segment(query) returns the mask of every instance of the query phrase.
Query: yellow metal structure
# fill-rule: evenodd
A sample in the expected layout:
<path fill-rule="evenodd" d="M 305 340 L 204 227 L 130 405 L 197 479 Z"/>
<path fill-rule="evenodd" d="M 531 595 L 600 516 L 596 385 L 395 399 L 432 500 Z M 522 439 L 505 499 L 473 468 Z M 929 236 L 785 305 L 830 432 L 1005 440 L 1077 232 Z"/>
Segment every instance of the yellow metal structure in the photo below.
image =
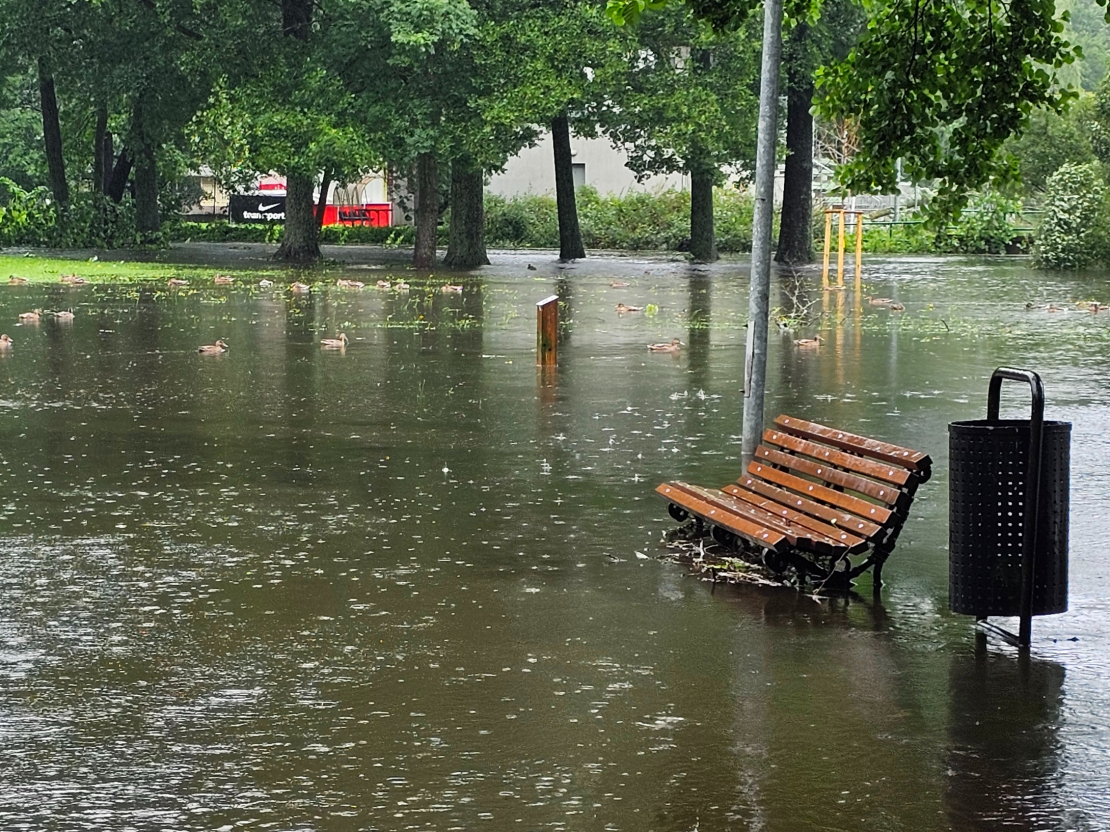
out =
<path fill-rule="evenodd" d="M 824 290 L 840 289 L 844 288 L 844 258 L 846 238 L 846 220 L 848 216 L 853 217 L 855 222 L 855 279 L 858 285 L 861 278 L 863 245 L 863 212 L 846 209 L 842 206 L 836 206 L 825 210 L 825 229 L 822 280 Z M 829 278 L 832 223 L 834 215 L 838 218 L 837 251 L 837 287 L 830 286 Z"/>

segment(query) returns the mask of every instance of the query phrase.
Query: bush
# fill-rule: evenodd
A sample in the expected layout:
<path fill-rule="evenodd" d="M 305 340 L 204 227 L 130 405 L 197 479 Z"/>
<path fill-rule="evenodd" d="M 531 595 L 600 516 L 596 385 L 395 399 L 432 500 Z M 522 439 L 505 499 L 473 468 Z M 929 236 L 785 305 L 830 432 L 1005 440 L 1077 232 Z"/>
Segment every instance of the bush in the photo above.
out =
<path fill-rule="evenodd" d="M 1020 214 L 1021 207 L 1019 202 L 993 193 L 972 196 L 968 207 L 963 211 L 956 224 L 937 235 L 937 251 L 972 254 L 1004 254 L 1018 233 L 1009 219 Z"/>
<path fill-rule="evenodd" d="M 62 248 L 112 248 L 137 245 L 141 242 L 135 228 L 135 216 L 132 201 L 126 197 L 119 205 L 102 195 L 89 192 L 76 192 L 64 211 L 59 211 L 48 189 L 40 187 L 27 191 L 11 180 L 0 178 L 0 246 L 40 246 Z"/>
<path fill-rule="evenodd" d="M 1093 163 L 1083 164 L 1065 164 L 1047 179 L 1043 208 L 1044 214 L 1035 249 L 1035 263 L 1039 268 L 1058 269 L 1082 268 L 1104 258 L 1108 227 L 1104 188 L 1099 166 Z"/>
<path fill-rule="evenodd" d="M 864 252 L 874 254 L 927 254 L 936 252 L 936 235 L 926 229 L 924 222 L 917 220 L 912 220 L 897 224 L 892 223 L 882 226 L 864 223 Z"/>
<path fill-rule="evenodd" d="M 577 190 L 576 199 L 583 242 L 587 249 L 680 251 L 688 248 L 690 215 L 689 192 L 671 190 L 603 196 L 587 185 Z M 486 194 L 486 244 L 496 247 L 558 248 L 557 202 L 550 196 L 525 195 L 507 199 L 498 195 Z M 714 191 L 715 225 L 718 247 L 722 251 L 750 251 L 753 213 L 753 202 L 746 194 L 731 188 L 719 188 Z"/>
<path fill-rule="evenodd" d="M 558 247 L 558 227 L 557 204 L 553 197 L 527 194 L 509 199 L 493 194 L 485 194 L 485 229 L 487 244 L 498 247 L 551 248 Z"/>
<path fill-rule="evenodd" d="M 175 242 L 231 242 L 276 244 L 280 242 L 283 231 L 283 224 L 246 224 L 232 225 L 227 222 L 200 222 L 176 221 L 166 226 L 166 232 L 169 239 Z M 320 240 L 321 244 L 342 245 L 412 245 L 415 237 L 415 228 L 407 226 L 383 227 L 334 225 L 321 228 Z"/>
<path fill-rule="evenodd" d="M 26 191 L 13 181 L 5 178 L 0 180 L 0 188 L 3 192 L 3 203 L 0 207 L 0 246 L 22 245 L 45 246 L 51 244 L 56 228 L 56 215 L 49 190 L 43 186 Z"/>

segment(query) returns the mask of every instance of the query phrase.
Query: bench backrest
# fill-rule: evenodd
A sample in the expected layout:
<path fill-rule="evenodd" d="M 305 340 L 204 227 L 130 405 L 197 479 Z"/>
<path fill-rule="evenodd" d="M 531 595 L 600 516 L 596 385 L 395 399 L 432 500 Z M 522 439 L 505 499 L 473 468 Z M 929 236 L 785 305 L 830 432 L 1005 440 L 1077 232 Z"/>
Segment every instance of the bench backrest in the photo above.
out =
<path fill-rule="evenodd" d="M 740 486 L 825 521 L 875 543 L 892 542 L 900 529 L 917 487 L 929 478 L 932 462 L 926 454 L 788 416 L 778 416 L 773 427 L 766 430 L 746 475 L 738 481 Z"/>

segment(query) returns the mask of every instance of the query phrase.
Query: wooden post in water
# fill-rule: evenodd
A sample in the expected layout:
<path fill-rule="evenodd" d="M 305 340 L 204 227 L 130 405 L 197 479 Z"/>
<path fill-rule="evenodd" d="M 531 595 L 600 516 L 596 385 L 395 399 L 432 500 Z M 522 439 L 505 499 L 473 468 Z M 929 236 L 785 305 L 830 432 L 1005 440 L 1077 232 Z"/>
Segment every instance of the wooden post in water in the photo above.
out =
<path fill-rule="evenodd" d="M 829 277 L 830 254 L 831 242 L 831 234 L 832 212 L 826 209 L 825 215 L 824 255 L 823 260 L 823 269 L 822 274 L 823 288 L 827 290 L 830 288 Z"/>
<path fill-rule="evenodd" d="M 555 294 L 537 302 L 537 364 L 544 367 L 556 365 L 557 361 L 558 311 L 558 298 Z"/>
<path fill-rule="evenodd" d="M 842 205 L 838 212 L 838 249 L 837 272 L 837 284 L 838 288 L 843 288 L 844 284 L 844 264 L 845 242 L 845 211 Z"/>
<path fill-rule="evenodd" d="M 857 290 L 860 284 L 862 269 L 863 243 L 863 226 L 864 216 L 862 211 L 855 212 L 856 228 L 856 242 L 855 265 L 855 281 Z"/>

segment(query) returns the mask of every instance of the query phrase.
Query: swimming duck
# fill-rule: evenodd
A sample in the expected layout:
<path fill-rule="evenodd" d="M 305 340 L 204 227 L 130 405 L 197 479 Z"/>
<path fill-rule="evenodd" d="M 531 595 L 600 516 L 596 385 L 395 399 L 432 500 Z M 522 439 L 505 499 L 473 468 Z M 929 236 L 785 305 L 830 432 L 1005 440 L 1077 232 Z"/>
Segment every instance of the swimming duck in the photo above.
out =
<path fill-rule="evenodd" d="M 898 302 L 893 302 L 885 306 L 888 310 L 896 312 L 903 311 L 905 310 L 905 306 Z"/>
<path fill-rule="evenodd" d="M 345 333 L 341 333 L 338 339 L 321 339 L 320 344 L 323 349 L 341 350 L 345 349 L 348 343 L 348 338 Z"/>
<path fill-rule="evenodd" d="M 78 275 L 74 274 L 69 274 L 60 276 L 60 280 L 63 284 L 72 285 L 84 285 L 87 281 Z"/>
<path fill-rule="evenodd" d="M 674 338 L 670 343 L 661 343 L 649 344 L 648 347 L 649 351 L 674 353 L 679 351 L 683 345 L 679 338 Z"/>
<path fill-rule="evenodd" d="M 535 266 L 530 263 L 528 263 L 526 267 L 528 271 L 536 271 L 537 269 Z"/>
<path fill-rule="evenodd" d="M 394 284 L 394 290 L 402 292 L 410 290 L 410 285 L 406 282 L 401 282 Z"/>
<path fill-rule="evenodd" d="M 56 311 L 52 314 L 57 321 L 69 322 L 73 320 L 75 316 L 72 310 L 63 310 L 61 311 Z"/>
<path fill-rule="evenodd" d="M 2 334 L 0 337 L 0 350 L 6 350 L 10 349 L 14 341 L 6 334 Z"/>
<path fill-rule="evenodd" d="M 274 285 L 272 280 L 265 279 L 261 279 L 258 284 L 259 288 L 264 288 L 262 289 L 270 288 Z"/>
<path fill-rule="evenodd" d="M 214 344 L 200 346 L 197 351 L 201 354 L 211 355 L 224 353 L 228 350 L 228 346 L 222 339 L 218 339 Z"/>
<path fill-rule="evenodd" d="M 610 283 L 611 288 L 626 288 L 630 286 L 630 283 L 623 281 L 615 280 Z"/>
<path fill-rule="evenodd" d="M 615 308 L 618 314 L 633 313 L 643 311 L 643 307 L 633 306 L 627 305 L 623 303 L 618 303 Z"/>
<path fill-rule="evenodd" d="M 25 323 L 38 323 L 40 320 L 41 310 L 37 309 L 28 312 L 20 313 L 18 317 L 19 321 Z"/>
<path fill-rule="evenodd" d="M 1057 312 L 1066 311 L 1061 307 L 1060 307 L 1055 304 L 1050 303 L 1046 308 L 1046 311 L 1053 313 Z"/>
<path fill-rule="evenodd" d="M 387 290 L 391 288 L 391 282 L 387 280 L 379 280 L 375 283 L 377 288 Z"/>
<path fill-rule="evenodd" d="M 446 293 L 462 293 L 463 287 L 460 285 L 447 284 L 441 287 L 441 292 Z"/>
<path fill-rule="evenodd" d="M 307 294 L 311 291 L 310 287 L 306 284 L 298 282 L 294 282 L 290 287 L 290 289 L 293 294 Z"/>
<path fill-rule="evenodd" d="M 213 279 L 214 285 L 231 285 L 234 281 L 232 277 L 227 275 L 220 274 L 216 274 Z"/>
<path fill-rule="evenodd" d="M 338 279 L 336 283 L 336 287 L 342 288 L 357 289 L 361 290 L 365 285 L 363 282 L 349 279 Z"/>
<path fill-rule="evenodd" d="M 1040 308 L 1039 306 L 1030 301 L 1025 303 L 1024 307 L 1026 311 L 1034 310 Z"/>
<path fill-rule="evenodd" d="M 871 296 L 865 296 L 871 306 L 888 306 L 896 302 L 891 298 L 875 297 Z"/>
<path fill-rule="evenodd" d="M 23 285 L 29 283 L 27 278 L 14 275 L 10 275 L 8 283 L 12 285 Z"/>
<path fill-rule="evenodd" d="M 176 278 L 172 278 L 167 281 L 167 285 L 172 288 L 176 288 L 186 286 L 188 285 L 188 281 L 183 279 Z"/>
<path fill-rule="evenodd" d="M 796 347 L 803 348 L 814 348 L 819 347 L 824 340 L 820 336 L 816 336 L 811 339 L 797 339 L 793 341 Z"/>

